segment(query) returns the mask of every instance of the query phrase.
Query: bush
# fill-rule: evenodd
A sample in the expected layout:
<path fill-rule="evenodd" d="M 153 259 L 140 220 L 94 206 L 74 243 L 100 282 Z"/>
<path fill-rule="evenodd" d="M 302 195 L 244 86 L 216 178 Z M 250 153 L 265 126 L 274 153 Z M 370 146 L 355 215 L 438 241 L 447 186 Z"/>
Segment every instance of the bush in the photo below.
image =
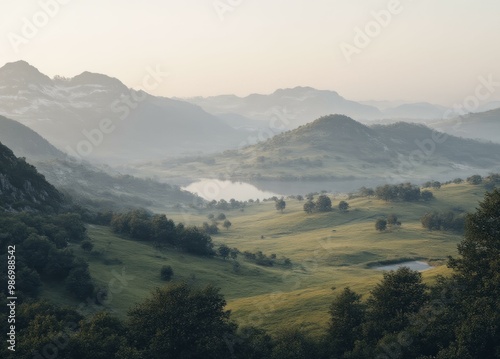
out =
<path fill-rule="evenodd" d="M 433 193 L 431 191 L 425 190 L 423 191 L 422 191 L 420 195 L 422 200 L 427 201 L 429 201 L 433 199 L 434 197 Z"/>
<path fill-rule="evenodd" d="M 341 201 L 338 205 L 338 207 L 339 211 L 344 212 L 348 211 L 349 205 L 346 201 Z"/>
<path fill-rule="evenodd" d="M 84 240 L 81 244 L 80 246 L 83 250 L 87 252 L 91 252 L 94 246 L 92 242 L 89 240 Z"/>
<path fill-rule="evenodd" d="M 429 230 L 439 230 L 450 231 L 463 232 L 465 225 L 465 219 L 463 215 L 455 215 L 452 211 L 440 213 L 436 212 L 430 212 L 425 214 L 421 218 L 421 222 L 423 227 Z"/>
<path fill-rule="evenodd" d="M 315 207 L 317 211 L 322 212 L 326 212 L 331 211 L 332 207 L 331 199 L 326 195 L 322 194 L 323 195 L 320 195 L 316 201 Z"/>
<path fill-rule="evenodd" d="M 377 230 L 381 232 L 386 230 L 387 226 L 387 220 L 383 219 L 378 219 L 375 224 L 376 231 Z"/>
<path fill-rule="evenodd" d="M 474 175 L 467 178 L 467 183 L 468 183 L 472 185 L 478 185 L 482 183 L 483 181 L 482 177 L 479 175 Z"/>
<path fill-rule="evenodd" d="M 163 265 L 160 271 L 160 276 L 163 281 L 170 281 L 174 273 L 172 267 L 169 265 L 165 265 L 164 267 Z"/>

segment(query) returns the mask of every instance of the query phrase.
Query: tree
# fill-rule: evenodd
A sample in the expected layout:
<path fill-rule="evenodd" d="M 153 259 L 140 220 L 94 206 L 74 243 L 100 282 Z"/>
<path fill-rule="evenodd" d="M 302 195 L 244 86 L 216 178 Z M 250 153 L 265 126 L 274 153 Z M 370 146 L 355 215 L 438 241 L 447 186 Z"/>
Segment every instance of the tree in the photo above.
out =
<path fill-rule="evenodd" d="M 303 208 L 306 213 L 310 213 L 314 212 L 315 208 L 315 205 L 313 201 L 312 200 L 308 200 L 304 205 Z"/>
<path fill-rule="evenodd" d="M 92 283 L 90 274 L 86 266 L 79 266 L 71 270 L 68 276 L 65 281 L 65 285 L 67 290 L 72 293 L 75 298 L 80 299 L 84 299 L 92 294 L 94 287 Z"/>
<path fill-rule="evenodd" d="M 178 231 L 180 231 L 180 245 L 181 249 L 189 253 L 200 255 L 213 255 L 213 245 L 211 237 L 200 229 L 196 227 L 190 227 L 183 228 L 179 226 Z"/>
<path fill-rule="evenodd" d="M 286 206 L 286 202 L 284 201 L 283 197 L 275 201 L 275 206 L 276 210 L 281 211 L 282 214 Z"/>
<path fill-rule="evenodd" d="M 417 271 L 413 271 L 406 267 L 401 267 L 396 271 L 392 271 L 384 273 L 383 280 L 371 291 L 371 295 L 367 302 L 368 306 L 368 314 L 373 326 L 377 328 L 377 332 L 382 334 L 400 331 L 408 325 L 411 315 L 417 313 L 427 300 L 426 287 L 422 282 L 422 275 Z"/>
<path fill-rule="evenodd" d="M 230 313 L 224 309 L 226 303 L 218 289 L 211 286 L 196 290 L 185 283 L 177 283 L 161 288 L 157 288 L 150 297 L 130 311 L 128 320 L 129 336 L 135 347 L 143 352 L 143 358 L 204 358 L 211 359 L 231 357 L 230 349 L 224 339 L 228 336 L 234 336 L 236 325 L 229 320 Z"/>
<path fill-rule="evenodd" d="M 221 221 L 226 219 L 226 215 L 224 213 L 220 213 L 217 217 L 217 220 L 221 220 Z"/>
<path fill-rule="evenodd" d="M 478 185 L 482 183 L 483 181 L 482 177 L 479 175 L 475 175 L 471 176 L 466 179 L 468 183 L 474 185 Z"/>
<path fill-rule="evenodd" d="M 360 339 L 361 333 L 361 326 L 364 320 L 365 314 L 365 307 L 361 300 L 361 295 L 357 294 L 347 287 L 335 298 L 330 307 L 330 322 L 328 330 L 328 341 L 327 345 L 330 357 L 342 357 L 344 353 L 353 349 L 356 340 Z"/>
<path fill-rule="evenodd" d="M 332 207 L 331 199 L 326 195 L 322 194 L 317 199 L 315 208 L 320 212 L 326 212 L 331 211 Z"/>
<path fill-rule="evenodd" d="M 422 200 L 427 201 L 429 201 L 433 199 L 434 197 L 433 193 L 431 191 L 425 190 L 423 192 L 422 190 L 420 196 Z"/>
<path fill-rule="evenodd" d="M 486 194 L 475 213 L 469 214 L 466 217 L 465 233 L 464 238 L 458 246 L 458 251 L 461 257 L 450 259 L 449 265 L 457 271 L 461 279 L 467 282 L 468 285 L 475 287 L 486 287 L 495 288 L 500 295 L 500 287 L 498 281 L 500 250 L 500 190 L 496 189 Z"/>
<path fill-rule="evenodd" d="M 226 219 L 223 224 L 223 227 L 226 228 L 227 231 L 231 226 L 233 224 L 228 220 Z"/>
<path fill-rule="evenodd" d="M 93 244 L 92 242 L 88 240 L 83 240 L 85 241 L 82 241 L 80 246 L 83 250 L 87 252 L 91 252 L 93 248 Z"/>
<path fill-rule="evenodd" d="M 303 201 L 304 199 L 305 198 L 301 195 L 297 195 L 296 199 L 299 201 Z"/>
<path fill-rule="evenodd" d="M 218 251 L 219 255 L 225 260 L 227 259 L 230 254 L 231 250 L 227 245 L 223 244 L 219 246 Z"/>
<path fill-rule="evenodd" d="M 174 273 L 172 267 L 169 265 L 163 265 L 160 271 L 160 276 L 162 280 L 166 281 L 170 281 Z"/>
<path fill-rule="evenodd" d="M 381 232 L 386 230 L 387 228 L 387 221 L 384 219 L 378 219 L 375 224 L 376 231 L 377 230 Z"/>
<path fill-rule="evenodd" d="M 349 208 L 349 204 L 345 201 L 340 201 L 339 205 L 338 203 L 338 208 L 340 212 L 347 212 Z"/>

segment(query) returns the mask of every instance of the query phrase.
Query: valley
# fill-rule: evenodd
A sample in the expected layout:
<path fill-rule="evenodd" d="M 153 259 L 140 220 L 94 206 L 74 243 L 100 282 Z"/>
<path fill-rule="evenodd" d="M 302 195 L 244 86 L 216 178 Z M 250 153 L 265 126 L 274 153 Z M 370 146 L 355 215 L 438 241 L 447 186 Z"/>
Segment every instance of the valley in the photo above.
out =
<path fill-rule="evenodd" d="M 379 265 L 415 260 L 427 262 L 432 268 L 423 272 L 425 283 L 433 283 L 437 275 L 448 275 L 449 270 L 446 266 L 447 255 L 455 256 L 462 234 L 444 231 L 430 231 L 422 227 L 420 220 L 423 214 L 433 211 L 472 211 L 482 197 L 483 187 L 464 183 L 443 185 L 440 189 L 434 190 L 435 199 L 426 203 L 387 202 L 371 197 L 349 199 L 332 197 L 333 207 L 341 200 L 347 200 L 350 206 L 346 214 L 335 209 L 331 212 L 307 214 L 302 208 L 305 202 L 287 198 L 284 213 L 277 212 L 273 201 L 249 204 L 242 210 L 223 210 L 232 225 L 228 230 L 220 228 L 220 233 L 212 236 L 216 248 L 221 244 L 252 252 L 258 251 L 292 259 L 290 269 L 280 266 L 264 267 L 248 261 L 240 254 L 236 260 L 217 257 L 209 259 L 179 252 L 173 249 L 157 250 L 152 245 L 116 235 L 107 227 L 88 225 L 88 234 L 94 244 L 94 251 L 88 254 L 74 245 L 75 254 L 89 261 L 91 274 L 99 286 L 107 286 L 115 273 L 125 272 L 131 278 L 127 287 L 112 296 L 104 307 L 123 318 L 128 309 L 147 295 L 154 287 L 162 285 L 158 270 L 164 265 L 170 265 L 174 271 L 173 281 L 186 281 L 198 286 L 210 283 L 221 288 L 235 319 L 242 325 L 253 324 L 275 333 L 284 325 L 297 325 L 313 335 L 320 335 L 327 325 L 326 313 L 333 297 L 348 286 L 367 297 L 369 292 L 382 277 L 382 272 L 374 268 Z M 166 212 L 167 217 L 187 225 L 201 225 L 210 213 L 217 214 L 220 210 L 202 209 Z M 375 231 L 375 220 L 395 213 L 403 224 L 383 232 Z M 48 298 L 57 298 L 57 291 L 46 289 L 42 295 Z M 59 296 L 58 303 L 69 304 Z M 240 266 L 236 270 L 233 262 L 238 262 Z"/>

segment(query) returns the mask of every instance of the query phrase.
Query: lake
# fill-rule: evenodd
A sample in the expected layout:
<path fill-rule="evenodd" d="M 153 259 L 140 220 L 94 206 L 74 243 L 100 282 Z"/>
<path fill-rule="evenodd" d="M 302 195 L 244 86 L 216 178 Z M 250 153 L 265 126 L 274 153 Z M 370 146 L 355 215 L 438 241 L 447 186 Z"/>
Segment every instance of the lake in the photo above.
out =
<path fill-rule="evenodd" d="M 315 192 L 326 191 L 330 193 L 346 193 L 354 191 L 363 186 L 374 187 L 387 182 L 381 179 L 377 181 L 365 179 L 348 180 L 338 181 L 263 181 L 245 182 L 203 178 L 181 188 L 196 194 L 207 200 L 218 200 L 223 199 L 228 201 L 232 198 L 241 201 L 252 199 L 260 199 L 269 198 L 273 196 L 304 195 L 308 193 Z"/>
<path fill-rule="evenodd" d="M 196 194 L 201 197 L 207 200 L 219 200 L 223 199 L 228 201 L 233 198 L 239 201 L 243 201 L 251 199 L 257 199 L 261 200 L 275 196 L 281 197 L 281 194 L 274 192 L 262 190 L 249 183 L 241 182 L 234 182 L 226 180 L 208 179 L 202 179 L 181 188 L 183 189 Z"/>

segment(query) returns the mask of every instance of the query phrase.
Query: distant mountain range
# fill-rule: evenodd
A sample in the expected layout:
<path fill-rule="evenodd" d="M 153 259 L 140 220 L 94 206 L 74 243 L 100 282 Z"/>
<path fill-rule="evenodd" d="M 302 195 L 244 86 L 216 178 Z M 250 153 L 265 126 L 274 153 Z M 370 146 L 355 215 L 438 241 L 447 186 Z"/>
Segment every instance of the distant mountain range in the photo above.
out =
<path fill-rule="evenodd" d="M 500 108 L 480 113 L 474 113 L 448 120 L 430 122 L 428 125 L 440 131 L 461 137 L 495 142 L 500 144 Z"/>
<path fill-rule="evenodd" d="M 253 94 L 246 97 L 239 97 L 232 95 L 188 98 L 187 101 L 200 106 L 207 111 L 218 116 L 228 116 L 236 114 L 245 118 L 269 123 L 278 115 L 288 120 L 287 129 L 292 129 L 312 121 L 322 116 L 332 113 L 340 113 L 356 119 L 362 122 L 385 119 L 397 119 L 402 120 L 407 119 L 418 120 L 441 119 L 447 110 L 444 106 L 427 103 L 406 103 L 402 101 L 353 101 L 346 99 L 334 91 L 324 90 L 319 90 L 309 87 L 297 87 L 290 89 L 280 89 L 269 95 Z"/>
<path fill-rule="evenodd" d="M 223 177 L 231 179 L 252 180 L 328 180 L 364 178 L 368 179 L 407 180 L 427 179 L 496 171 L 500 168 L 500 144 L 491 144 L 449 136 L 443 137 L 424 125 L 406 123 L 402 122 L 390 125 L 376 125 L 369 127 L 343 115 L 330 115 L 298 128 L 278 135 L 267 141 L 236 151 L 226 151 L 222 154 L 203 157 L 189 161 L 165 161 L 159 167 L 172 176 L 198 178 Z"/>
<path fill-rule="evenodd" d="M 104 75 L 86 72 L 69 79 L 57 77 L 52 79 L 41 73 L 34 67 L 23 61 L 5 64 L 0 70 L 0 114 L 13 119 L 31 128 L 61 150 L 86 158 L 125 161 L 141 160 L 166 157 L 179 154 L 212 152 L 237 146 L 247 134 L 243 131 L 239 131 L 228 125 L 222 120 L 189 103 L 151 95 L 129 89 L 118 80 Z M 102 121 L 106 124 L 101 131 Z"/>

